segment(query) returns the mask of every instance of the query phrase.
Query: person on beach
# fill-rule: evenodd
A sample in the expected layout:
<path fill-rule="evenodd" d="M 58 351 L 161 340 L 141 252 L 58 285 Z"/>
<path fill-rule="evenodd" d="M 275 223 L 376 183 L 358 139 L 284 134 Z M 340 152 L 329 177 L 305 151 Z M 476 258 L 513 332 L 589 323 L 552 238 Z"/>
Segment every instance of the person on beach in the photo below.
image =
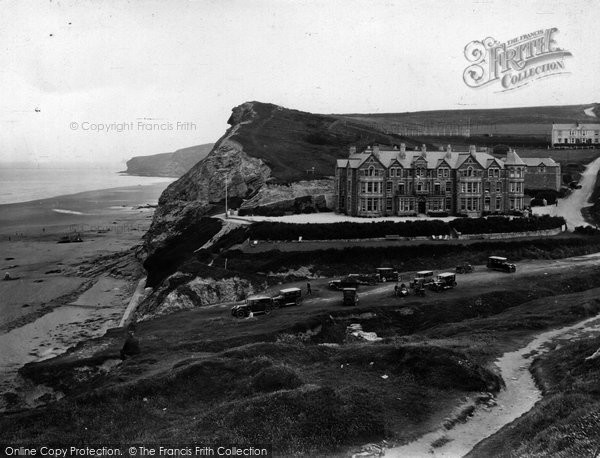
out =
<path fill-rule="evenodd" d="M 307 295 L 312 295 L 312 293 L 311 286 L 309 282 L 307 282 Z"/>
<path fill-rule="evenodd" d="M 135 327 L 131 326 L 128 329 L 128 334 L 125 342 L 120 352 L 121 359 L 124 360 L 129 357 L 137 355 L 141 353 L 141 351 L 138 340 L 135 336 Z"/>

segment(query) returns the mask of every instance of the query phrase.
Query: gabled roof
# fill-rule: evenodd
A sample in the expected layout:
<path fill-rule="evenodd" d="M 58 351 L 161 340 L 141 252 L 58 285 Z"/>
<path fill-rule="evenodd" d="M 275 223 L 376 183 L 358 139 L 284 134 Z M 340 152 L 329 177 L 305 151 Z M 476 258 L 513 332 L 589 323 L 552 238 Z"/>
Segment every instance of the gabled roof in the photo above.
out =
<path fill-rule="evenodd" d="M 534 167 L 542 165 L 549 167 L 556 167 L 559 165 L 551 158 L 548 157 L 544 158 L 522 158 L 523 162 L 529 167 Z"/>
<path fill-rule="evenodd" d="M 526 165 L 523 161 L 514 150 L 510 150 L 507 154 L 506 159 L 504 162 L 505 165 Z"/>
<path fill-rule="evenodd" d="M 507 155 L 507 162 L 498 159 L 486 152 L 444 151 L 402 151 L 397 149 L 385 148 L 380 146 L 378 151 L 367 150 L 361 153 L 352 154 L 349 158 L 338 160 L 338 167 L 342 167 L 359 168 L 371 157 L 380 162 L 383 167 L 387 168 L 397 164 L 404 168 L 412 168 L 415 161 L 420 159 L 426 161 L 428 169 L 435 169 L 441 166 L 447 165 L 452 169 L 458 169 L 470 158 L 484 169 L 486 169 L 493 165 L 503 168 L 506 162 L 509 165 L 525 165 L 521 159 L 513 152 Z"/>

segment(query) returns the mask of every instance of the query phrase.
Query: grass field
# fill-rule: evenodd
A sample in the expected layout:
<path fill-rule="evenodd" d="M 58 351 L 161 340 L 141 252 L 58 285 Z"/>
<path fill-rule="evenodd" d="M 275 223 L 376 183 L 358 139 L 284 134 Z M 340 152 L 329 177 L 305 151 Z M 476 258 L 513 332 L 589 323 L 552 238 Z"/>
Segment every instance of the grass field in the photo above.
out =
<path fill-rule="evenodd" d="M 500 353 L 519 345 L 527 336 L 542 329 L 575 321 L 600 312 L 600 301 L 572 304 L 572 294 L 600 287 L 599 270 L 577 271 L 571 270 L 534 278 L 514 277 L 511 289 L 490 284 L 485 290 L 464 290 L 459 296 L 441 295 L 421 303 L 410 301 L 391 307 L 380 301 L 354 309 L 318 310 L 284 310 L 265 318 L 238 321 L 224 316 L 225 309 L 215 308 L 175 314 L 137 325 L 143 354 L 126 361 L 109 373 L 93 372 L 93 367 L 115 356 L 121 342 L 116 331 L 57 360 L 30 366 L 22 373 L 63 390 L 68 397 L 44 408 L 0 417 L 0 441 L 35 444 L 56 443 L 95 443 L 110 437 L 115 443 L 128 442 L 210 443 L 215 441 L 245 443 L 272 442 L 277 454 L 342 456 L 348 448 L 383 438 L 403 443 L 438 426 L 466 396 L 499 389 L 502 382 L 488 366 Z M 365 331 L 375 332 L 384 339 L 371 344 L 346 339 L 346 326 L 359 322 Z"/>

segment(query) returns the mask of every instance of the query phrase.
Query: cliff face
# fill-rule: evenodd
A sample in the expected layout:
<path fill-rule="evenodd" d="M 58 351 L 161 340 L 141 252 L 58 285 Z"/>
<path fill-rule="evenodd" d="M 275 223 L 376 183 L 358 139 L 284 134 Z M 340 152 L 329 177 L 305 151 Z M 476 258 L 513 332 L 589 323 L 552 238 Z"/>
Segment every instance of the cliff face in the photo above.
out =
<path fill-rule="evenodd" d="M 194 166 L 198 162 L 206 157 L 213 147 L 212 143 L 181 149 L 171 153 L 167 153 L 145 156 L 136 156 L 126 162 L 127 168 L 125 172 L 130 175 L 179 178 Z"/>
<path fill-rule="evenodd" d="M 214 213 L 225 197 L 225 184 L 226 180 L 230 202 L 257 196 L 252 202 L 257 205 L 277 205 L 277 200 L 301 209 L 308 205 L 322 210 L 331 204 L 333 189 L 331 178 L 334 172 L 335 159 L 347 156 L 348 146 L 355 145 L 359 148 L 373 142 L 391 144 L 399 140 L 363 126 L 347 123 L 332 116 L 320 115 L 286 109 L 275 105 L 256 102 L 247 102 L 233 109 L 228 122 L 231 126 L 215 144 L 209 154 L 163 192 L 151 226 L 145 237 L 146 266 L 150 286 L 157 286 L 169 275 L 177 271 L 177 266 L 187 259 L 221 228 L 216 227 L 205 230 L 204 226 L 213 224 L 206 218 L 200 223 L 202 217 Z M 307 198 L 315 201 L 305 202 Z"/>

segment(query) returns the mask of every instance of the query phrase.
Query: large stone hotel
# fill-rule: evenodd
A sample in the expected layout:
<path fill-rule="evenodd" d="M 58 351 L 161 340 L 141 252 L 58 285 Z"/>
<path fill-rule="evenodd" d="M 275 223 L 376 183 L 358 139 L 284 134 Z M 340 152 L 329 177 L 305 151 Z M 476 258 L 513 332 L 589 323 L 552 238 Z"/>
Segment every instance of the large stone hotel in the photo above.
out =
<path fill-rule="evenodd" d="M 403 144 L 395 147 L 372 146 L 359 153 L 351 146 L 349 158 L 337 160 L 335 176 L 335 203 L 337 212 L 354 216 L 371 217 L 398 215 L 412 215 L 445 212 L 451 215 L 462 214 L 478 216 L 488 212 L 507 212 L 513 210 L 523 210 L 525 178 L 527 164 L 512 150 L 504 158 L 497 158 L 486 152 L 478 152 L 473 145 L 466 151 L 453 151 L 449 145 L 444 151 L 427 151 L 424 145 L 420 150 L 408 151 Z M 560 177 L 560 166 L 550 159 L 543 165 L 555 168 L 552 175 Z"/>

